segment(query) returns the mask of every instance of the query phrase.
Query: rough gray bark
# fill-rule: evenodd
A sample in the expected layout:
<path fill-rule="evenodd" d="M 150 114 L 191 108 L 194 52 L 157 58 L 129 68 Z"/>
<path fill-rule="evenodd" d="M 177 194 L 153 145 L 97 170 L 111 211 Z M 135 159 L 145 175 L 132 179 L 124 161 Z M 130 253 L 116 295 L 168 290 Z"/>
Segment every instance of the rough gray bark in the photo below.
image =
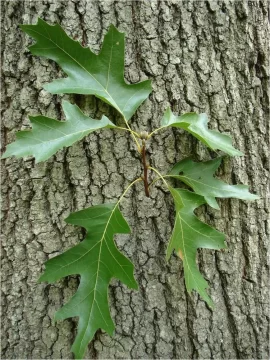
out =
<path fill-rule="evenodd" d="M 117 331 L 112 338 L 100 331 L 90 345 L 86 358 L 113 359 L 144 358 L 199 359 L 213 358 L 268 359 L 268 323 L 269 305 L 267 253 L 267 207 L 266 203 L 267 161 L 267 60 L 269 55 L 267 45 L 267 3 L 263 1 L 105 1 L 25 1 L 2 2 L 3 98 L 3 134 L 4 144 L 14 140 L 15 131 L 29 126 L 28 115 L 40 113 L 49 116 L 61 117 L 60 96 L 53 96 L 42 90 L 42 84 L 58 77 L 61 73 L 55 64 L 31 55 L 26 47 L 32 41 L 17 28 L 19 23 L 36 23 L 38 16 L 52 23 L 58 22 L 74 37 L 98 51 L 105 32 L 111 22 L 126 33 L 126 79 L 133 83 L 148 77 L 153 80 L 153 92 L 134 117 L 131 124 L 135 129 L 150 130 L 157 127 L 164 109 L 170 104 L 175 114 L 189 111 L 208 112 L 212 127 L 232 135 L 235 145 L 247 156 L 225 160 L 220 175 L 225 181 L 249 184 L 252 191 L 261 195 L 261 200 L 251 203 L 234 200 L 221 200 L 221 212 L 206 207 L 199 211 L 200 217 L 227 234 L 228 251 L 220 252 L 202 250 L 198 257 L 200 268 L 210 284 L 210 293 L 217 306 L 212 312 L 196 294 L 190 298 L 185 291 L 181 261 L 174 255 L 167 265 L 164 256 L 174 217 L 172 202 L 167 192 L 161 186 L 153 187 L 150 199 L 145 197 L 142 184 L 138 184 L 123 202 L 122 208 L 133 230 L 132 235 L 117 238 L 118 245 L 135 264 L 136 274 L 141 289 L 137 292 L 129 290 L 114 280 L 110 289 L 110 300 Z M 78 242 L 83 236 L 83 232 L 65 224 L 64 218 L 72 211 L 118 198 L 125 186 L 142 172 L 140 160 L 128 135 L 110 130 L 93 134 L 74 146 L 59 153 L 46 162 L 35 165 L 33 159 L 23 160 L 7 159 L 2 167 L 3 192 L 2 291 L 2 358 L 17 359 L 72 358 L 70 347 L 76 332 L 76 320 L 68 320 L 54 324 L 52 320 L 55 312 L 75 291 L 79 280 L 74 276 L 53 285 L 36 284 L 45 260 Z M 213 154 L 185 132 L 169 130 L 158 133 L 148 147 L 149 161 L 164 173 L 177 161 L 192 154 L 193 159 L 209 159 Z M 101 102 L 89 96 L 74 96 L 73 100 L 91 115 L 99 116 L 105 112 L 115 118 L 115 113 Z"/>

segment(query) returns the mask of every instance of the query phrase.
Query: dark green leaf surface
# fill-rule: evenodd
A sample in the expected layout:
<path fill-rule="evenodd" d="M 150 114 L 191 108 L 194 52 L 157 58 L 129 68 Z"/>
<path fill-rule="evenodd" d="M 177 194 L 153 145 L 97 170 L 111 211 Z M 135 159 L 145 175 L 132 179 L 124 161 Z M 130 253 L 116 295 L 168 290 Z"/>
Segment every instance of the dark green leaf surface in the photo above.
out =
<path fill-rule="evenodd" d="M 64 31 L 59 24 L 52 26 L 39 18 L 37 25 L 21 25 L 22 30 L 35 39 L 36 43 L 29 48 L 32 54 L 48 58 L 57 62 L 68 76 L 67 78 L 59 79 L 43 87 L 48 91 L 55 94 L 62 93 L 91 94 L 96 96 L 109 104 L 119 111 L 127 120 L 133 115 L 138 107 L 148 96 L 151 91 L 151 84 L 149 80 L 144 81 L 140 83 L 130 85 L 125 82 L 124 77 L 124 34 L 119 32 L 112 24 L 105 37 L 102 48 L 98 55 L 94 54 L 89 48 L 82 47 L 78 42 L 71 39 Z"/>
<path fill-rule="evenodd" d="M 213 177 L 213 176 L 221 163 L 221 157 L 207 162 L 196 163 L 189 159 L 182 160 L 175 165 L 170 172 L 173 177 L 182 181 L 192 188 L 197 194 L 204 196 L 204 197 L 208 204 L 214 208 L 219 209 L 219 207 L 216 201 L 215 197 L 224 198 L 237 198 L 245 200 L 255 200 L 260 198 L 256 195 L 252 194 L 248 191 L 248 186 L 244 185 L 230 185 L 220 180 Z"/>
<path fill-rule="evenodd" d="M 201 274 L 196 263 L 196 254 L 198 248 L 221 249 L 226 247 L 224 242 L 225 236 L 221 233 L 202 222 L 194 215 L 194 210 L 201 205 L 205 203 L 205 199 L 201 196 L 183 189 L 177 189 L 169 188 L 175 203 L 176 216 L 174 228 L 168 247 L 166 257 L 168 259 L 174 249 L 183 261 L 186 288 L 189 293 L 193 290 L 196 290 L 205 301 L 211 306 L 213 306 L 212 300 L 207 293 L 206 289 L 208 285 L 206 281 Z"/>
<path fill-rule="evenodd" d="M 170 126 L 184 129 L 190 133 L 202 142 L 207 146 L 213 150 L 221 150 L 226 153 L 232 156 L 243 155 L 240 151 L 236 149 L 232 146 L 232 142 L 230 137 L 219 132 L 214 130 L 209 130 L 207 125 L 208 123 L 208 119 L 206 114 L 187 113 L 181 116 L 175 116 L 169 108 L 168 108 L 165 113 L 161 123 L 162 127 L 166 127 Z"/>
<path fill-rule="evenodd" d="M 62 254 L 47 261 L 45 273 L 41 276 L 40 281 L 47 281 L 51 283 L 69 275 L 76 274 L 80 274 L 80 284 L 78 290 L 68 303 L 61 308 L 56 314 L 56 320 L 65 319 L 71 317 L 79 317 L 78 332 L 74 343 L 72 349 L 77 359 L 81 359 L 85 352 L 86 347 L 93 337 L 96 331 L 101 328 L 112 335 L 114 330 L 114 324 L 111 318 L 108 303 L 108 288 L 111 278 L 116 278 L 120 280 L 130 288 L 137 289 L 137 284 L 133 275 L 134 266 L 116 247 L 113 238 L 114 234 L 119 233 L 130 233 L 130 228 L 119 210 L 118 203 L 115 204 L 105 204 L 91 207 L 87 209 L 73 213 L 66 220 L 67 223 L 84 227 L 87 231 L 87 235 L 84 241 Z"/>
<path fill-rule="evenodd" d="M 103 128 L 112 128 L 116 126 L 106 117 L 104 115 L 101 120 L 94 120 L 84 115 L 76 105 L 73 105 L 66 101 L 63 101 L 62 105 L 67 121 L 63 122 L 57 120 L 42 116 L 29 117 L 32 125 L 32 130 L 25 130 L 16 133 L 16 141 L 8 145 L 6 151 L 1 158 L 6 158 L 11 156 L 20 157 L 31 155 L 35 157 L 37 163 L 46 160 L 60 149 L 71 145 L 75 142 L 80 140 L 85 136 L 94 131 Z"/>

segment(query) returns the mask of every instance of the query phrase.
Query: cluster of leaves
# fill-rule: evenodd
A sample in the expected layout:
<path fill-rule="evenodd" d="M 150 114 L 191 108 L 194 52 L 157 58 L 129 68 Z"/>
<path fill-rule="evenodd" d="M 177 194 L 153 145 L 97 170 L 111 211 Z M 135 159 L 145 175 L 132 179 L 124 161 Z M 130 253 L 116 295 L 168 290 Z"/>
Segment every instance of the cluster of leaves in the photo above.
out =
<path fill-rule="evenodd" d="M 65 93 L 92 94 L 114 107 L 123 117 L 126 127 L 121 129 L 104 116 L 99 121 L 84 115 L 78 107 L 66 101 L 61 104 L 67 121 L 60 121 L 39 115 L 31 118 L 32 130 L 21 131 L 16 134 L 16 141 L 7 146 L 3 158 L 11 156 L 21 157 L 29 155 L 35 156 L 36 162 L 44 161 L 61 149 L 71 145 L 97 129 L 108 128 L 129 131 L 136 142 L 139 151 L 145 159 L 145 141 L 158 131 L 164 128 L 173 127 L 185 129 L 212 150 L 220 150 L 231 156 L 241 155 L 241 152 L 234 148 L 229 136 L 208 129 L 208 120 L 206 114 L 187 113 L 181 116 L 175 116 L 169 108 L 165 113 L 161 122 L 161 127 L 146 135 L 142 136 L 131 129 L 128 122 L 136 110 L 151 92 L 151 84 L 149 80 L 134 84 L 127 84 L 124 79 L 124 34 L 119 32 L 113 25 L 105 36 L 100 53 L 97 55 L 70 38 L 59 25 L 51 26 L 39 18 L 37 25 L 21 25 L 22 30 L 35 39 L 36 43 L 29 48 L 32 54 L 45 57 L 58 63 L 67 76 L 44 86 L 46 90 L 54 94 Z M 136 179 L 130 184 L 117 203 L 98 205 L 73 213 L 66 219 L 67 223 L 83 227 L 87 230 L 87 236 L 82 242 L 60 255 L 53 258 L 46 262 L 46 270 L 39 280 L 51 283 L 63 277 L 74 274 L 80 274 L 80 283 L 77 293 L 56 314 L 56 320 L 79 316 L 78 331 L 72 350 L 77 358 L 82 358 L 88 343 L 93 337 L 97 329 L 101 328 L 110 334 L 114 333 L 114 325 L 110 315 L 108 300 L 108 286 L 112 278 L 116 278 L 135 290 L 138 286 L 133 274 L 134 266 L 116 247 L 113 238 L 115 233 L 128 233 L 130 229 L 119 208 L 120 201 L 135 182 L 143 180 L 148 187 L 146 177 Z M 218 210 L 216 197 L 225 198 L 230 197 L 251 200 L 259 198 L 249 192 L 246 185 L 230 185 L 213 177 L 221 162 L 221 157 L 207 162 L 198 163 L 185 159 L 176 164 L 168 175 L 161 175 L 157 169 L 145 165 L 145 177 L 149 170 L 155 172 L 158 176 L 153 183 L 161 178 L 174 199 L 176 216 L 174 229 L 167 250 L 167 260 L 174 250 L 183 261 L 186 287 L 189 293 L 195 289 L 210 307 L 213 303 L 206 290 L 208 285 L 198 269 L 196 262 L 197 248 L 220 249 L 225 248 L 224 235 L 201 221 L 194 214 L 195 209 L 206 203 Z M 188 185 L 193 191 L 173 187 L 167 183 L 166 178 L 174 178 Z"/>

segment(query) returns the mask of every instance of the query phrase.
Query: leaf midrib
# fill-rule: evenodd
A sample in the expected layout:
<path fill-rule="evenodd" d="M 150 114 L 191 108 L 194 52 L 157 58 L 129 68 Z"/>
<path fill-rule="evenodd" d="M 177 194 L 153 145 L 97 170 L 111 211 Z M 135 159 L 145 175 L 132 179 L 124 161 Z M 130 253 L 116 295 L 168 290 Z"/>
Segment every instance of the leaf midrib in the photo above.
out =
<path fill-rule="evenodd" d="M 49 38 L 35 30 L 32 29 L 30 30 L 50 41 L 55 45 L 68 56 L 73 60 L 84 70 L 101 86 L 104 90 L 103 90 L 112 100 L 116 109 L 120 112 L 123 117 L 124 115 L 118 106 L 116 102 L 112 96 L 111 96 L 107 90 L 92 74 L 81 64 L 72 56 L 68 53 L 61 47 L 50 38 Z M 106 82 L 108 79 L 109 73 L 108 73 Z M 110 67 L 110 62 L 109 65 Z M 110 60 L 111 62 L 111 59 Z"/>
<path fill-rule="evenodd" d="M 117 260 L 113 255 L 110 250 L 106 240 L 105 235 L 111 219 L 113 215 L 119 204 L 119 201 L 118 201 L 112 211 L 110 216 L 108 220 L 101 239 L 99 242 L 100 242 L 100 246 L 98 260 L 98 264 L 95 283 L 93 291 L 94 291 L 94 295 L 90 310 L 89 315 L 87 322 L 87 326 L 85 328 L 84 334 L 81 341 L 80 342 L 79 349 L 79 353 L 81 350 L 82 344 L 85 337 L 89 322 L 91 318 L 94 304 L 95 303 L 97 304 L 96 298 L 96 294 L 97 290 L 96 290 L 99 274 L 100 263 L 103 262 L 100 260 L 101 254 L 101 250 L 103 245 L 103 241 L 105 238 L 105 243 L 107 247 L 107 248 L 113 257 L 114 259 L 123 270 L 128 277 L 129 278 L 128 274 L 126 272 L 123 268 L 123 267 Z M 104 320 L 106 324 L 108 323 Z"/>
<path fill-rule="evenodd" d="M 67 134 L 63 136 L 56 139 L 49 140 L 43 141 L 42 140 L 32 136 L 23 136 L 24 139 L 33 139 L 37 141 L 39 141 L 39 143 L 46 144 L 51 142 L 55 142 L 59 141 L 64 138 L 71 137 L 75 135 L 77 135 L 81 133 L 87 133 L 96 130 L 98 130 L 98 128 L 96 129 L 83 130 L 81 131 L 75 132 L 71 134 Z M 28 147 L 30 148 L 34 146 L 38 146 L 40 144 L 35 144 Z M 30 132 L 32 131 L 23 131 L 25 133 Z"/>
<path fill-rule="evenodd" d="M 183 222 L 190 228 L 194 231 L 201 235 L 209 238 L 210 240 L 211 238 L 211 237 L 207 235 L 201 233 L 188 224 L 182 217 L 181 217 L 180 212 L 179 210 L 176 216 L 180 219 L 179 220 L 182 238 L 183 247 L 184 255 L 184 259 L 186 259 L 186 262 L 190 273 L 197 287 L 198 290 L 199 288 L 202 293 L 205 292 L 205 288 L 202 288 L 196 280 L 196 277 L 194 276 L 190 266 L 189 263 L 186 251 L 186 247 L 184 235 L 183 230 L 182 222 Z M 175 200 L 177 205 L 180 206 L 176 198 Z M 197 248 L 196 249 L 197 251 Z"/>
<path fill-rule="evenodd" d="M 194 179 L 187 176 L 181 175 L 179 175 L 179 177 L 188 179 L 190 183 L 191 182 L 193 181 L 198 183 L 202 185 L 210 188 L 216 190 L 221 191 L 219 188 L 212 186 L 211 186 L 207 184 Z M 227 192 L 228 192 L 232 191 L 227 189 L 223 189 L 221 190 Z M 233 186 L 238 186 L 236 185 L 231 185 L 229 184 L 223 183 L 223 185 L 226 184 L 224 185 Z M 219 181 L 223 182 L 221 180 L 218 180 L 214 178 L 210 179 L 213 180 Z"/>
<path fill-rule="evenodd" d="M 94 295 L 89 314 L 86 327 L 85 328 L 83 336 L 80 342 L 79 348 L 79 352 L 81 352 L 81 348 L 85 337 L 88 326 L 92 315 L 93 307 L 94 303 L 96 303 L 95 296 L 96 298 L 96 291 L 97 283 L 99 275 L 100 261 L 101 251 L 105 234 L 106 232 L 112 216 L 114 212 L 118 205 L 118 202 L 113 209 L 105 227 L 102 237 L 99 241 L 100 245 L 99 254 L 97 263 L 98 263 L 97 267 L 95 283 L 93 290 L 94 291 Z"/>
<path fill-rule="evenodd" d="M 189 263 L 186 251 L 185 244 L 183 229 L 182 224 L 182 220 L 183 220 L 180 215 L 180 213 L 177 214 L 177 215 L 179 218 L 179 220 L 181 232 L 183 243 L 184 258 L 187 264 L 189 271 L 189 272 L 191 275 L 198 289 L 200 289 L 200 285 L 199 287 L 197 280 L 196 282 L 196 277 L 194 276 L 190 266 Z"/>

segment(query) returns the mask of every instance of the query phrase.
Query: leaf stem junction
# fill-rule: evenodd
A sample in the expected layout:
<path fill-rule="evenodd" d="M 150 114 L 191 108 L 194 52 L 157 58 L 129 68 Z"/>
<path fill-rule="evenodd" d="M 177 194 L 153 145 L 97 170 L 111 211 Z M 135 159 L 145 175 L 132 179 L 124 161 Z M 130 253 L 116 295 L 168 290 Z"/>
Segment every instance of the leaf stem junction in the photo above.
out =
<path fill-rule="evenodd" d="M 116 127 L 119 129 L 129 131 L 131 134 L 136 143 L 138 150 L 141 155 L 143 168 L 143 175 L 140 179 L 144 181 L 145 195 L 150 198 L 149 187 L 152 185 L 158 180 L 161 179 L 168 188 L 170 188 L 168 184 L 165 180 L 166 175 L 162 176 L 158 171 L 158 170 L 152 167 L 147 163 L 146 154 L 146 142 L 152 135 L 154 133 L 159 130 L 163 128 L 163 127 L 157 129 L 152 132 L 153 133 L 148 134 L 147 132 L 143 131 L 142 133 L 138 133 L 132 130 L 129 125 L 125 118 L 125 122 L 127 126 L 127 128 L 121 127 Z M 154 179 L 149 186 L 148 179 L 148 171 L 149 169 L 155 172 L 158 176 L 158 178 Z M 142 140 L 142 145 L 140 145 L 138 139 Z"/>

